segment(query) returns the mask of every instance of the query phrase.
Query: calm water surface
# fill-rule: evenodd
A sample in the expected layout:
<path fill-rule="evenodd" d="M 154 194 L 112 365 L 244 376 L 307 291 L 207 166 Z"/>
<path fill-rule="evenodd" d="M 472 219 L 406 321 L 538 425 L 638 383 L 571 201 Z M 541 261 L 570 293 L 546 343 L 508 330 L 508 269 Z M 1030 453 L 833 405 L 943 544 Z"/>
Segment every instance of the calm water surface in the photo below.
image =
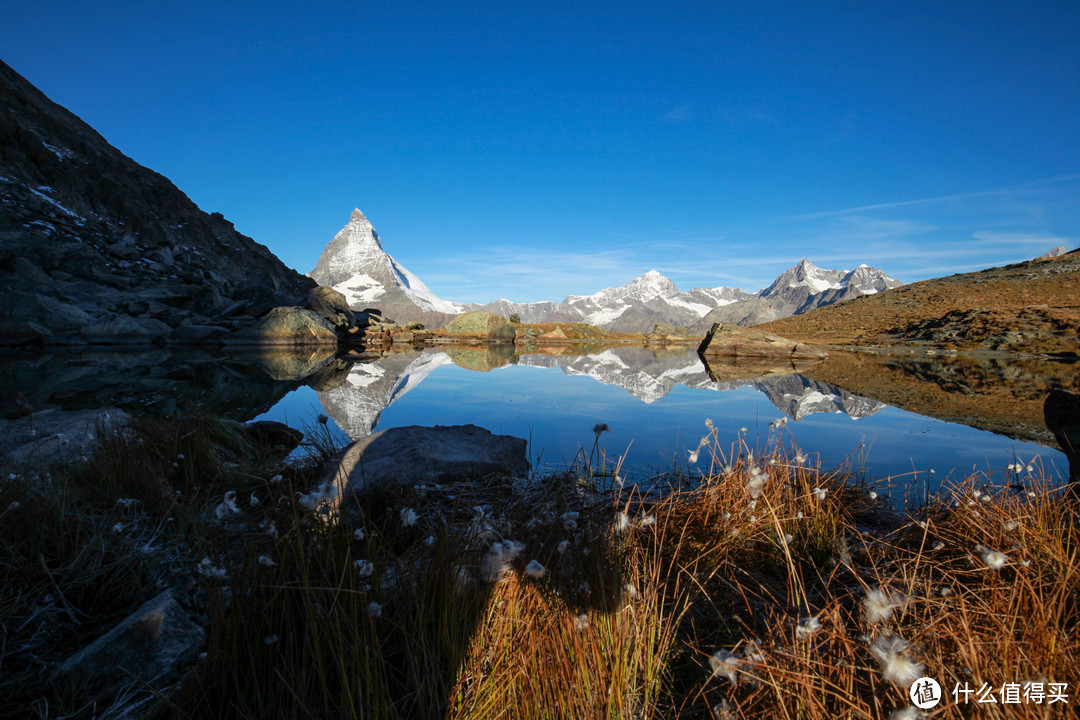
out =
<path fill-rule="evenodd" d="M 1036 461 L 1054 477 L 1067 477 L 1067 461 L 1060 450 L 902 410 L 795 373 L 724 382 L 713 380 L 693 350 L 658 355 L 642 347 L 619 347 L 584 356 L 452 357 L 439 350 L 397 354 L 373 362 L 354 365 L 340 384 L 330 389 L 297 388 L 260 416 L 302 426 L 325 412 L 344 441 L 396 426 L 472 423 L 498 433 L 527 438 L 535 467 L 562 469 L 593 450 L 595 423 L 606 423 L 611 430 L 601 435 L 598 448 L 609 459 L 621 459 L 624 475 L 641 479 L 677 467 L 695 472 L 708 471 L 707 453 L 702 452 L 696 465 L 688 464 L 689 454 L 707 432 L 706 418 L 717 428 L 717 447 L 726 455 L 742 441 L 759 453 L 770 448 L 778 433 L 769 425 L 787 417 L 780 436 L 785 446 L 796 445 L 825 469 L 849 464 L 862 468 L 897 499 L 916 491 L 935 490 L 944 479 L 982 470 L 1003 483 L 1007 464 Z"/>

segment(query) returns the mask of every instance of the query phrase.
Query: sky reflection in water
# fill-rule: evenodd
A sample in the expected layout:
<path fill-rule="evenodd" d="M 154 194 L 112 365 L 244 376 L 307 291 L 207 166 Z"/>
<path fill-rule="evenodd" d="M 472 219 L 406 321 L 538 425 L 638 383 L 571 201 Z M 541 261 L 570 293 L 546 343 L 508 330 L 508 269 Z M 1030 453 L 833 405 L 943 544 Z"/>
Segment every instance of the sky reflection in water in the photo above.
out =
<path fill-rule="evenodd" d="M 588 454 L 594 443 L 593 424 L 607 423 L 611 430 L 600 437 L 600 448 L 608 458 L 626 456 L 623 467 L 632 478 L 686 466 L 688 454 L 707 432 L 706 417 L 718 428 L 719 450 L 728 455 L 746 427 L 745 442 L 758 453 L 769 448 L 771 422 L 785 416 L 763 391 L 750 386 L 724 390 L 675 384 L 666 392 L 650 389 L 658 397 L 646 404 L 627 389 L 583 375 L 569 375 L 560 368 L 511 364 L 485 373 L 468 370 L 452 364 L 445 356 L 428 353 L 424 373 L 413 373 L 410 380 L 388 372 L 382 391 L 368 380 L 374 368 L 354 368 L 368 384 L 357 388 L 348 383 L 337 391 L 338 402 L 322 401 L 328 397 L 305 386 L 289 394 L 261 418 L 277 419 L 301 427 L 323 412 L 355 434 L 407 425 L 475 424 L 497 433 L 527 438 L 531 460 L 546 468 L 567 468 L 580 451 Z M 912 490 L 916 478 L 933 490 L 947 477 L 957 478 L 973 471 L 993 472 L 996 481 L 1005 481 L 1004 468 L 1018 457 L 1026 463 L 1037 455 L 1055 478 L 1068 471 L 1064 455 L 1054 449 L 870 402 L 873 413 L 857 419 L 840 412 L 820 412 L 789 420 L 783 430 L 784 444 L 794 443 L 825 469 L 847 462 L 864 467 L 874 479 L 893 478 L 895 499 Z M 692 384 L 709 384 L 707 379 L 680 369 L 671 375 Z M 708 471 L 708 453 L 702 452 L 693 472 Z M 688 353 L 686 369 L 694 367 Z M 402 393 L 406 381 L 413 385 Z M 365 417 L 342 417 L 358 413 Z M 345 406 L 355 402 L 357 410 Z"/>

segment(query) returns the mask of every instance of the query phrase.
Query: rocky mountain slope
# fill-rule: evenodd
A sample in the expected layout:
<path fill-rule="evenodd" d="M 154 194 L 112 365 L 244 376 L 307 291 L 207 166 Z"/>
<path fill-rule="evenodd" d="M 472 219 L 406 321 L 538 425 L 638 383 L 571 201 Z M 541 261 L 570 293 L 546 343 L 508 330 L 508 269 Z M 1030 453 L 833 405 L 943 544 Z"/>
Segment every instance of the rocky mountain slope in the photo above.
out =
<path fill-rule="evenodd" d="M 206 214 L 164 177 L 126 157 L 83 121 L 52 101 L 4 63 L 0 62 L 0 307 L 0 344 L 150 341 L 197 342 L 252 323 L 256 317 L 275 305 L 291 305 L 302 299 L 314 283 L 282 264 L 266 247 L 241 234 L 221 214 Z"/>
<path fill-rule="evenodd" d="M 1042 257 L 1022 263 L 909 284 L 886 293 L 876 294 L 768 323 L 762 329 L 797 340 L 834 345 L 927 345 L 956 350 L 991 350 L 1080 356 L 1080 249 L 1062 255 Z"/>
<path fill-rule="evenodd" d="M 864 295 L 868 295 L 896 287 L 902 284 L 878 269 L 862 265 L 852 271 L 822 269 L 804 259 L 783 273 L 771 284 L 754 295 L 735 303 L 712 310 L 690 328 L 694 334 L 706 333 L 714 322 L 742 325 L 753 325 L 806 312 L 813 309 Z"/>
<path fill-rule="evenodd" d="M 417 277 L 384 251 L 380 237 L 363 213 L 358 209 L 354 209 L 347 224 L 324 248 L 315 267 L 308 275 L 321 285 L 332 287 L 342 293 L 354 309 L 361 310 L 367 307 L 377 307 L 386 316 L 401 321 L 418 321 L 432 327 L 442 326 L 451 316 L 466 311 L 465 306 L 439 298 Z"/>

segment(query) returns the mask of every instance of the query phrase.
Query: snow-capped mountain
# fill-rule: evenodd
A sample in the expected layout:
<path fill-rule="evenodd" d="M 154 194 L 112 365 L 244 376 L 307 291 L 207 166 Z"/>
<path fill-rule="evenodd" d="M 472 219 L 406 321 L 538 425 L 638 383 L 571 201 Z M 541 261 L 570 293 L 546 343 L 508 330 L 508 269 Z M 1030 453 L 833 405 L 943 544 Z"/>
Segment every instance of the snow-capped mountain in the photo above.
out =
<path fill-rule="evenodd" d="M 650 332 L 659 323 L 690 328 L 694 334 L 704 334 L 714 322 L 749 325 L 781 318 L 852 297 L 873 293 L 901 285 L 881 271 L 863 264 L 852 271 L 822 269 L 803 259 L 755 295 L 732 287 L 697 288 L 681 292 L 672 280 L 653 269 L 624 285 L 605 289 L 591 295 L 569 295 L 560 304 L 552 301 L 521 303 L 500 299 L 485 305 L 474 303 L 464 304 L 443 300 L 384 250 L 380 237 L 359 209 L 353 211 L 349 222 L 324 249 L 309 277 L 344 294 L 353 309 L 377 307 L 387 316 L 399 321 L 418 320 L 431 327 L 441 327 L 455 314 L 473 310 L 487 310 L 508 318 L 516 314 L 522 322 L 582 322 L 624 332 Z"/>
<path fill-rule="evenodd" d="M 726 287 L 708 288 L 696 288 L 687 292 L 680 292 L 674 282 L 656 270 L 651 270 L 625 285 L 614 288 L 608 288 L 589 296 L 568 296 L 546 320 L 550 322 L 583 322 L 618 331 L 633 332 L 651 331 L 657 323 L 686 326 L 694 323 L 711 310 L 752 296 L 740 290 Z"/>
<path fill-rule="evenodd" d="M 864 264 L 852 271 L 821 269 L 804 258 L 797 264 L 780 275 L 767 287 L 755 294 L 711 311 L 689 327 L 693 333 L 704 333 L 716 322 L 744 325 L 752 325 L 798 314 L 832 303 L 897 287 L 902 284 L 880 270 Z"/>
<path fill-rule="evenodd" d="M 466 311 L 464 305 L 439 298 L 422 281 L 383 250 L 381 240 L 372 225 L 359 209 L 354 209 L 348 223 L 324 249 L 315 267 L 308 275 L 321 285 L 332 287 L 345 295 L 351 307 L 358 310 L 368 307 L 378 307 L 384 314 L 397 320 L 422 320 L 433 326 L 444 324 L 446 317 Z"/>

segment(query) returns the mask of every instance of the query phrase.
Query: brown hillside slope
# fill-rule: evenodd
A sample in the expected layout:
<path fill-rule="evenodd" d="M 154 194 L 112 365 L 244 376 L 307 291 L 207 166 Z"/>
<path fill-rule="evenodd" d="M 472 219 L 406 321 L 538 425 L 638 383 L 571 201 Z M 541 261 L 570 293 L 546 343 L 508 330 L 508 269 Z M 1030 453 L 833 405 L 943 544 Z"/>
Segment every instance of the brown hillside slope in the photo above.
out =
<path fill-rule="evenodd" d="M 998 268 L 923 281 L 756 326 L 763 330 L 805 342 L 835 345 L 924 345 L 962 350 L 998 350 L 1014 352 L 1080 355 L 1080 249 L 1059 257 L 1034 260 Z"/>

